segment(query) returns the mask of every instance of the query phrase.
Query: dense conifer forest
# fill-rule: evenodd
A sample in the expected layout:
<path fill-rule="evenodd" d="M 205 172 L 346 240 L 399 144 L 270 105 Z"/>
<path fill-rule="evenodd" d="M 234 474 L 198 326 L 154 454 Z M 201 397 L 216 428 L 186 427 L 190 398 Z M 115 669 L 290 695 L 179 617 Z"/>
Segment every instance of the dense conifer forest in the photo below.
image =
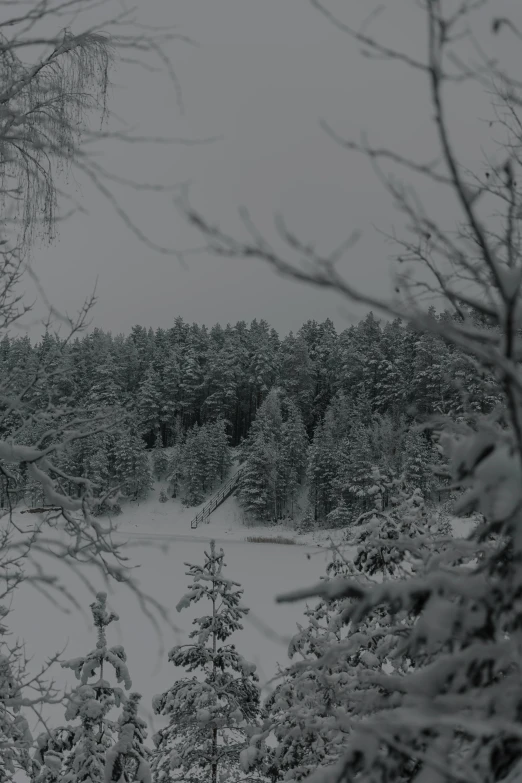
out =
<path fill-rule="evenodd" d="M 98 329 L 68 342 L 49 332 L 35 345 L 26 337 L 4 337 L 0 344 L 0 373 L 9 380 L 9 395 L 21 395 L 36 415 L 19 426 L 15 408 L 4 404 L 0 437 L 7 439 L 16 432 L 17 442 L 45 446 L 62 433 L 47 434 L 41 411 L 49 406 L 59 410 L 64 429 L 72 428 L 80 410 L 86 418 L 104 412 L 114 424 L 65 444 L 55 462 L 66 474 L 90 479 L 99 496 L 98 511 L 117 510 L 123 501 L 146 498 L 155 478 L 168 479 L 168 496 L 181 497 L 187 505 L 199 505 L 226 477 L 235 455 L 244 467 L 237 495 L 247 517 L 268 522 L 288 517 L 301 519 L 305 524 L 324 523 L 342 525 L 374 505 L 371 497 L 378 491 L 383 507 L 388 506 L 390 481 L 400 480 L 404 486 L 420 489 L 427 500 L 440 500 L 444 493 L 444 477 L 434 475 L 433 467 L 444 470 L 432 431 L 421 427 L 429 415 L 464 422 L 491 411 L 501 400 L 500 386 L 465 354 L 429 333 L 418 333 L 400 321 L 381 322 L 370 312 L 362 321 L 338 333 L 331 321 L 307 321 L 296 333 L 281 337 L 263 320 L 209 328 L 175 319 L 173 327 L 154 331 L 135 325 L 129 335 L 113 335 Z M 42 487 L 25 473 L 23 465 L 12 465 L 12 477 L 0 477 L 1 506 L 22 501 L 37 505 L 43 502 Z M 77 497 L 81 489 L 66 481 L 63 490 Z M 452 318 L 431 310 L 436 321 Z"/>

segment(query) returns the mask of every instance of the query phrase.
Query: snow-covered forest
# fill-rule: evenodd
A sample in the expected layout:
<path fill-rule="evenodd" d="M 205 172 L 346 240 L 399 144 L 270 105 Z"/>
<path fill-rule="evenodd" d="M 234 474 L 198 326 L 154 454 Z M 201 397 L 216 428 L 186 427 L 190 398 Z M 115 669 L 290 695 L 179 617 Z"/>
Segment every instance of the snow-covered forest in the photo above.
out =
<path fill-rule="evenodd" d="M 371 495 L 379 484 L 384 508 L 389 504 L 386 483 L 399 478 L 412 490 L 419 488 L 427 500 L 443 500 L 447 481 L 433 474 L 433 466 L 444 467 L 430 428 L 419 430 L 429 412 L 464 422 L 492 411 L 501 399 L 501 388 L 493 373 L 478 367 L 463 351 L 447 345 L 440 337 L 417 331 L 398 319 L 381 322 L 370 312 L 363 320 L 338 334 L 331 321 L 305 323 L 297 333 L 281 338 L 264 320 L 210 328 L 186 324 L 178 317 L 171 328 L 154 330 L 136 326 L 129 335 L 111 335 L 97 329 L 68 343 L 48 333 L 34 346 L 27 337 L 4 337 L 0 344 L 0 371 L 9 381 L 9 393 L 15 395 L 28 385 L 25 400 L 34 415 L 21 429 L 16 415 L 3 416 L 1 435 L 5 440 L 16 433 L 17 442 L 33 446 L 45 434 L 47 445 L 53 443 L 43 418 L 38 426 L 38 412 L 59 405 L 65 424 L 81 410 L 106 413 L 114 427 L 70 443 L 55 460 L 67 474 L 85 476 L 97 486 L 100 514 L 128 500 L 146 499 L 154 479 L 167 479 L 168 497 L 182 496 L 187 505 L 197 506 L 223 482 L 231 465 L 231 450 L 236 448 L 244 467 L 237 495 L 246 514 L 254 520 L 273 521 L 306 516 L 309 524 L 342 525 L 372 507 Z M 44 504 L 43 488 L 18 466 L 9 465 L 16 482 L 0 475 L 1 500 L 37 506 Z M 430 313 L 438 324 L 452 319 L 450 313 Z M 65 481 L 66 493 L 78 496 L 82 488 Z M 484 325 L 479 313 L 471 313 L 472 322 Z"/>
<path fill-rule="evenodd" d="M 519 4 L 431 0 L 414 4 L 428 32 L 407 52 L 374 36 L 369 24 L 401 3 L 375 10 L 356 29 L 316 0 L 312 9 L 370 61 L 409 69 L 422 78 L 437 157 L 421 160 L 394 149 L 349 140 L 323 122 L 329 140 L 368 161 L 403 219 L 401 230 L 384 236 L 398 247 L 393 296 L 386 298 L 360 288 L 338 261 L 354 252 L 359 229 L 327 256 L 276 215 L 277 248 L 245 207 L 241 211 L 242 239 L 196 208 L 186 185 L 136 180 L 106 168 L 99 150 L 110 143 L 134 149 L 192 142 L 188 139 L 142 135 L 110 109 L 112 70 L 138 67 L 171 85 L 176 108 L 183 109 L 180 81 L 168 53 L 175 44 L 192 42 L 175 28 L 153 26 L 115 0 L 5 0 L 0 9 L 0 783 L 390 783 L 518 783 L 522 778 L 522 298 L 520 153 L 522 137 Z M 94 291 L 74 316 L 46 290 L 38 272 L 38 249 L 70 218 L 89 221 L 76 178 L 88 183 L 140 248 L 185 264 L 196 254 L 262 263 L 286 278 L 334 293 L 368 313 L 343 330 L 305 317 L 297 332 L 284 335 L 259 318 L 230 324 L 226 315 L 213 327 L 185 323 L 181 316 L 155 330 L 139 326 L 116 336 L 96 326 Z M 162 244 L 136 222 L 118 198 L 123 187 L 146 197 L 161 194 L 206 245 L 184 250 Z M 490 145 L 476 171 L 456 151 L 451 117 L 462 107 L 446 97 L 471 85 L 488 96 Z M 25 281 L 31 281 L 48 315 L 37 320 L 39 337 L 31 340 Z M 422 203 L 434 189 L 451 205 L 449 223 Z M 154 657 L 167 664 L 155 694 Z M 504 61 L 493 39 L 517 55 Z M 193 524 L 220 490 L 211 514 Z M 387 166 L 413 179 L 407 186 Z"/>

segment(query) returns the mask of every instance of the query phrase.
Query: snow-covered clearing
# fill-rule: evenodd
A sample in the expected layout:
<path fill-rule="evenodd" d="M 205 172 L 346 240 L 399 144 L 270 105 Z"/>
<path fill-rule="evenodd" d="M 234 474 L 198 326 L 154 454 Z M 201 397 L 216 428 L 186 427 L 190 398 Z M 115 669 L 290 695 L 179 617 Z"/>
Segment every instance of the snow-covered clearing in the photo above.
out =
<path fill-rule="evenodd" d="M 286 645 L 302 618 L 303 605 L 276 604 L 274 598 L 279 593 L 311 584 L 324 574 L 328 558 L 327 546 L 331 537 L 338 542 L 343 531 L 323 531 L 301 535 L 284 526 L 245 526 L 236 498 L 230 497 L 211 516 L 209 521 L 192 530 L 189 523 L 198 509 L 186 509 L 177 501 L 159 502 L 159 485 L 146 502 L 126 504 L 122 514 L 113 520 L 117 528 L 116 539 L 128 542 L 127 552 L 133 565 L 139 566 L 138 575 L 141 588 L 170 609 L 172 618 L 179 630 L 176 634 L 163 627 L 163 649 L 149 621 L 145 618 L 134 597 L 124 585 L 112 585 L 108 599 L 109 606 L 119 614 L 120 620 L 109 628 L 109 644 L 124 644 L 134 688 L 143 694 L 142 713 L 156 730 L 162 723 L 151 715 L 151 700 L 153 695 L 166 689 L 173 680 L 184 675 L 167 661 L 166 653 L 172 645 L 185 642 L 196 612 L 187 609 L 178 615 L 174 608 L 187 589 L 186 562 L 203 562 L 204 547 L 213 537 L 225 550 L 228 576 L 244 587 L 244 603 L 252 610 L 245 622 L 245 629 L 233 640 L 246 659 L 256 663 L 263 684 L 276 674 L 278 664 L 287 665 Z M 62 577 L 85 611 L 83 615 L 74 609 L 69 615 L 51 604 L 39 590 L 24 585 L 16 591 L 9 623 L 11 630 L 25 640 L 34 665 L 39 665 L 49 656 L 67 645 L 63 658 L 71 658 L 85 653 L 96 644 L 89 608 L 92 598 L 84 585 L 53 560 L 52 572 Z M 295 539 L 296 545 L 245 542 L 247 536 L 279 536 Z M 72 673 L 56 666 L 54 672 L 57 685 L 75 685 Z M 63 720 L 63 706 L 51 706 L 45 711 L 53 723 Z M 454 520 L 455 535 L 466 535 L 470 528 L 470 520 Z M 197 615 L 207 611 L 206 607 L 199 606 Z M 97 589 L 105 589 L 101 581 L 96 581 Z"/>
<path fill-rule="evenodd" d="M 277 663 L 287 664 L 286 644 L 302 617 L 302 605 L 277 605 L 273 599 L 278 593 L 315 582 L 323 574 L 328 558 L 325 550 L 313 545 L 311 535 L 303 546 L 274 544 L 246 543 L 245 536 L 289 534 L 284 528 L 247 527 L 243 524 L 235 498 L 231 497 L 213 513 L 208 524 L 191 531 L 190 522 L 197 509 L 184 509 L 178 501 L 159 503 L 157 490 L 147 502 L 126 505 L 122 514 L 114 519 L 118 532 L 115 537 L 128 543 L 127 553 L 132 563 L 139 566 L 139 582 L 143 590 L 168 607 L 179 632 L 175 634 L 162 628 L 164 649 L 161 655 L 160 643 L 152 627 L 125 586 L 115 584 L 108 592 L 108 604 L 121 618 L 108 629 L 108 644 L 124 644 L 134 688 L 143 694 L 143 717 L 150 708 L 152 696 L 163 690 L 183 673 L 168 663 L 166 654 L 172 645 L 186 641 L 193 617 L 209 610 L 199 605 L 197 613 L 186 610 L 178 614 L 174 608 L 188 588 L 185 562 L 203 562 L 205 546 L 214 536 L 218 545 L 225 549 L 228 576 L 244 586 L 244 604 L 251 608 L 251 614 L 246 618 L 244 631 L 233 640 L 245 658 L 257 664 L 261 682 L 265 683 L 277 672 Z M 71 658 L 87 652 L 96 645 L 89 608 L 92 598 L 83 584 L 68 573 L 64 564 L 41 562 L 63 579 L 87 613 L 83 616 L 75 609 L 68 615 L 51 604 L 39 590 L 24 585 L 16 591 L 9 622 L 12 632 L 25 640 L 35 666 L 68 644 L 62 658 Z M 55 666 L 54 674 L 57 684 L 76 684 L 72 673 Z M 63 720 L 63 708 L 54 705 L 45 712 L 53 720 Z M 98 589 L 105 589 L 101 580 L 96 582 Z M 20 519 L 27 522 L 29 514 Z"/>

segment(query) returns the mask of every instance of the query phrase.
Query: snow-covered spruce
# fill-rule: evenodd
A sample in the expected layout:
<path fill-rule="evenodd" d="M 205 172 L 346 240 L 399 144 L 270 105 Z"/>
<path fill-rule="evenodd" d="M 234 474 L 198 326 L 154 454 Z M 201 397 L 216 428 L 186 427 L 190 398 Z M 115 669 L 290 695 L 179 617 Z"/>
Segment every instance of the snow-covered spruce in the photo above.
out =
<path fill-rule="evenodd" d="M 518 781 L 522 756 L 519 721 L 522 702 L 520 629 L 521 623 L 520 597 L 522 593 L 520 515 L 522 504 L 522 473 L 518 452 L 512 448 L 511 434 L 485 422 L 475 431 L 469 429 L 467 435 L 442 440 L 451 460 L 454 480 L 463 482 L 468 488 L 456 510 L 467 511 L 476 506 L 486 520 L 473 530 L 468 540 L 454 539 L 451 546 L 436 537 L 422 536 L 417 540 L 401 533 L 392 546 L 415 555 L 412 573 L 364 586 L 352 577 L 336 579 L 290 595 L 286 599 L 306 598 L 315 595 L 338 605 L 337 622 L 350 628 L 346 641 L 329 645 L 318 665 L 333 664 L 365 648 L 373 652 L 375 665 L 368 671 L 354 669 L 358 689 L 344 696 L 351 714 L 333 710 L 337 725 L 350 733 L 338 763 L 317 769 L 309 781 L 363 781 L 373 783 L 404 781 Z M 385 672 L 382 663 L 391 665 Z"/>
<path fill-rule="evenodd" d="M 188 592 L 177 605 L 178 612 L 202 599 L 210 604 L 210 613 L 194 619 L 195 628 L 190 632 L 191 643 L 172 647 L 168 657 L 172 663 L 198 675 L 176 681 L 166 692 L 153 698 L 154 713 L 168 717 L 169 725 L 154 736 L 157 749 L 152 766 L 155 783 L 173 783 L 180 780 L 186 783 L 240 780 L 244 778 L 244 752 L 256 755 L 255 740 L 250 746 L 249 737 L 255 736 L 260 714 L 260 697 L 255 665 L 248 663 L 228 641 L 232 634 L 242 629 L 242 619 L 249 610 L 239 604 L 243 591 L 238 584 L 223 576 L 224 552 L 216 549 L 212 540 L 203 565 L 188 565 L 188 575 L 193 579 Z"/>
<path fill-rule="evenodd" d="M 265 704 L 268 714 L 265 728 L 273 733 L 278 744 L 266 754 L 267 768 L 285 780 L 300 780 L 319 770 L 324 774 L 334 769 L 348 747 L 354 724 L 369 719 L 383 702 L 386 676 L 399 677 L 415 668 L 407 650 L 402 649 L 401 640 L 411 629 L 414 619 L 411 613 L 403 613 L 393 621 L 390 613 L 380 606 L 356 626 L 347 620 L 355 602 L 347 598 L 340 600 L 322 601 L 304 611 L 309 624 L 301 626 L 291 641 L 288 652 L 290 658 L 301 657 L 283 672 L 283 679 Z M 451 551 L 453 560 L 456 555 L 455 543 L 426 508 L 419 490 L 410 495 L 399 496 L 394 507 L 388 512 L 373 511 L 363 515 L 352 529 L 349 544 L 357 544 L 358 551 L 354 562 L 343 556 L 342 548 L 333 550 L 333 558 L 322 581 L 325 585 L 340 577 L 350 577 L 360 590 L 370 589 L 374 581 L 403 580 L 413 567 L 420 569 L 437 551 L 439 558 Z M 401 769 L 401 777 L 389 780 L 406 780 L 413 767 L 405 763 Z"/>
<path fill-rule="evenodd" d="M 241 446 L 241 458 L 244 463 L 238 493 L 238 499 L 245 513 L 251 518 L 267 521 L 277 521 L 287 514 L 293 516 L 296 497 L 305 474 L 308 449 L 308 438 L 299 409 L 293 401 L 285 397 L 281 389 L 274 387 L 269 392 L 259 409 L 248 436 Z"/>
<path fill-rule="evenodd" d="M 298 626 L 299 630 L 290 643 L 288 654 L 290 658 L 301 654 L 309 665 L 302 667 L 291 665 L 283 674 L 283 679 L 266 701 L 267 720 L 265 726 L 275 737 L 277 744 L 269 748 L 265 758 L 266 772 L 271 773 L 275 779 L 300 780 L 315 770 L 319 764 L 331 763 L 339 758 L 345 737 L 332 714 L 332 708 L 342 708 L 346 679 L 349 675 L 349 661 L 338 662 L 332 667 L 318 668 L 314 665 L 334 638 L 341 639 L 340 632 L 332 633 L 328 630 L 329 610 L 323 602 L 312 608 L 307 608 L 305 613 L 310 623 L 306 626 Z"/>
<path fill-rule="evenodd" d="M 0 783 L 10 780 L 18 770 L 30 771 L 31 767 L 29 752 L 32 742 L 32 738 L 27 721 L 21 712 L 24 697 L 20 674 L 20 657 L 8 649 L 9 655 L 0 654 Z M 4 632 L 4 627 L 0 625 L 0 633 Z M 0 617 L 4 615 L 0 606 Z M 5 646 L 0 643 L 0 650 Z"/>
<path fill-rule="evenodd" d="M 126 663 L 126 654 L 122 646 L 107 647 L 106 626 L 119 619 L 116 613 L 107 611 L 105 592 L 99 592 L 91 606 L 94 624 L 97 631 L 97 646 L 87 654 L 62 663 L 62 667 L 71 669 L 80 683 L 68 696 L 64 724 L 39 737 L 33 760 L 33 779 L 35 783 L 106 783 L 121 781 L 147 783 L 147 751 L 143 744 L 146 735 L 145 724 L 137 715 L 138 694 L 131 694 L 128 699 L 121 687 L 111 685 L 106 678 L 105 666 L 110 665 L 114 671 L 117 683 L 123 683 L 125 690 L 131 689 L 131 681 Z M 115 724 L 107 715 L 113 708 L 123 706 L 123 713 Z M 132 733 L 130 749 L 123 750 L 124 738 Z M 114 730 L 120 731 L 120 737 L 114 745 Z"/>
<path fill-rule="evenodd" d="M 144 744 L 147 735 L 146 724 L 138 715 L 138 704 L 141 698 L 140 694 L 134 692 L 130 694 L 128 699 L 116 724 L 118 731 L 118 741 L 107 751 L 104 774 L 104 783 L 130 783 L 134 781 L 138 783 L 151 783 L 151 772 L 149 762 L 151 751 Z"/>

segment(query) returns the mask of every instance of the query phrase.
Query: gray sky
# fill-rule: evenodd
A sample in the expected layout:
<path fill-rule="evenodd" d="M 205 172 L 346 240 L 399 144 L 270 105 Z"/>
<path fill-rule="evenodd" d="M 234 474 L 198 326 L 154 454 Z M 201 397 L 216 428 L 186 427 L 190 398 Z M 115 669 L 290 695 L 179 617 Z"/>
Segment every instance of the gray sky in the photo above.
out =
<path fill-rule="evenodd" d="M 179 41 L 169 51 L 184 92 L 185 116 L 179 116 L 168 79 L 128 65 L 115 70 L 112 108 L 142 133 L 200 138 L 217 135 L 223 139 L 204 146 L 106 146 L 103 161 L 113 172 L 141 180 L 173 183 L 192 180 L 192 202 L 223 229 L 241 233 L 237 207 L 243 203 L 269 239 L 274 237 L 273 210 L 283 210 L 290 227 L 300 236 L 329 251 L 357 227 L 364 235 L 342 266 L 351 281 L 378 295 L 388 293 L 391 248 L 374 229 L 400 228 L 403 221 L 365 159 L 341 149 L 319 128 L 319 118 L 327 119 L 341 135 L 357 139 L 366 129 L 373 144 L 388 146 L 420 160 L 438 154 L 424 78 L 400 65 L 363 59 L 353 41 L 334 28 L 304 0 L 147 0 L 146 21 L 151 24 L 174 24 L 200 44 L 195 48 Z M 168 328 L 176 316 L 209 325 L 263 317 L 281 333 L 297 329 L 307 318 L 332 318 L 340 329 L 347 325 L 349 317 L 337 296 L 281 279 L 260 262 L 192 256 L 185 270 L 174 258 L 162 257 L 142 245 L 89 183 L 79 182 L 79 193 L 91 215 L 75 217 L 61 228 L 59 241 L 50 248 L 37 248 L 34 257 L 35 269 L 54 304 L 74 313 L 99 276 L 99 301 L 94 314 L 94 325 L 115 332 L 128 332 L 133 324 Z M 197 233 L 185 224 L 165 195 L 133 193 L 115 188 L 118 198 L 139 226 L 159 243 L 184 248 L 202 245 Z M 452 137 L 465 162 L 476 167 L 490 135 L 487 123 L 477 119 L 491 117 L 487 99 L 480 90 L 467 86 L 448 93 Z M 368 30 L 387 43 L 422 57 L 425 44 L 425 17 L 412 0 L 388 0 L 385 10 Z M 329 0 L 328 6 L 352 26 L 358 26 L 375 5 L 367 0 Z M 433 213 L 452 226 L 456 206 L 439 187 L 420 191 Z M 495 13 L 522 22 L 519 0 L 495 0 Z M 497 56 L 504 56 L 513 37 L 506 34 L 502 39 L 484 38 Z M 481 16 L 484 23 L 491 17 L 493 7 Z"/>

